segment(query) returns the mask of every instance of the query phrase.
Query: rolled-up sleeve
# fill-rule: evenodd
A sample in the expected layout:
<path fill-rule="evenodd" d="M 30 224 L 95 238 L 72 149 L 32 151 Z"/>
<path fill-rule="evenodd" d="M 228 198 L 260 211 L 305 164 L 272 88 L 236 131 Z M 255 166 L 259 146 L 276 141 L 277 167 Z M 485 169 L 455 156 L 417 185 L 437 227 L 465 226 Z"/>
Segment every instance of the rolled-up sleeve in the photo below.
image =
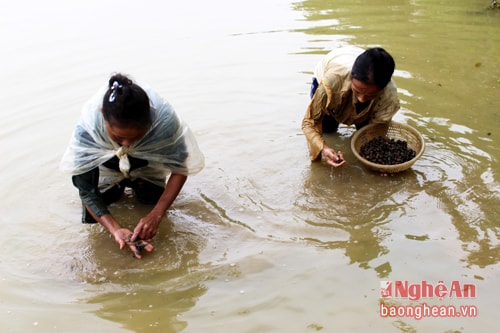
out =
<path fill-rule="evenodd" d="M 322 135 L 322 120 L 325 113 L 325 107 L 328 103 L 328 93 L 324 85 L 320 83 L 307 109 L 304 117 L 302 121 L 302 130 L 306 137 L 311 161 L 318 161 L 321 157 L 321 152 L 324 146 L 325 141 Z"/>

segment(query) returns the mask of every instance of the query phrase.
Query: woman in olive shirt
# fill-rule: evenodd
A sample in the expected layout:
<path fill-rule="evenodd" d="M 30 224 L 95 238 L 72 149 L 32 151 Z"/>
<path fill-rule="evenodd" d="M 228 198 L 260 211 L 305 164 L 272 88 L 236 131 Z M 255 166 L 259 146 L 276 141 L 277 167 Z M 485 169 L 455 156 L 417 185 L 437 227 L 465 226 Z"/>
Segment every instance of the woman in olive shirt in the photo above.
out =
<path fill-rule="evenodd" d="M 316 66 L 311 90 L 311 101 L 302 122 L 302 128 L 307 140 L 311 161 L 319 161 L 323 155 L 328 164 L 335 167 L 342 166 L 345 162 L 342 151 L 336 151 L 327 145 L 322 134 L 329 132 L 335 132 L 340 124 L 353 125 L 358 129 L 369 123 L 384 123 L 389 122 L 400 107 L 396 86 L 391 79 L 395 66 L 392 56 L 381 48 L 373 48 L 366 50 L 356 47 L 350 46 L 336 49 L 332 51 Z"/>

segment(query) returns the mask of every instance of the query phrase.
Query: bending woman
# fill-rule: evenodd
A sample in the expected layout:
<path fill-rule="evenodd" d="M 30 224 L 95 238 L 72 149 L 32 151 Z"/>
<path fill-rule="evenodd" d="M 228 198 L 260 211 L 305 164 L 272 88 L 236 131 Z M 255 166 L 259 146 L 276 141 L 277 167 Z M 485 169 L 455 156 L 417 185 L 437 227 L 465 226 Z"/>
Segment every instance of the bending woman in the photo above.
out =
<path fill-rule="evenodd" d="M 74 131 L 69 145 L 61 162 L 61 169 L 71 173 L 74 186 L 78 188 L 83 208 L 82 223 L 99 223 L 111 233 L 121 250 L 127 245 L 137 258 L 141 258 L 141 249 L 151 252 L 154 248 L 151 241 L 157 232 L 162 218 L 181 190 L 188 176 L 198 173 L 204 166 L 204 158 L 190 129 L 177 115 L 171 105 L 148 87 L 138 85 L 123 74 L 115 74 L 109 80 L 108 86 L 101 90 L 85 104 L 81 118 Z M 107 205 L 121 198 L 125 187 L 132 188 L 138 200 L 143 203 L 154 205 L 151 211 L 139 221 L 133 231 L 123 227 L 108 210 Z"/>
<path fill-rule="evenodd" d="M 395 69 L 395 63 L 391 55 L 383 49 L 378 47 L 365 50 L 352 46 L 336 48 L 326 55 L 316 66 L 310 92 L 311 100 L 302 122 L 302 129 L 306 137 L 311 161 L 320 161 L 323 157 L 328 164 L 334 167 L 339 167 L 345 164 L 343 153 L 328 146 L 322 133 L 333 133 L 337 131 L 339 124 L 354 125 L 357 130 L 370 123 L 389 123 L 400 107 L 396 86 L 392 80 L 392 76 Z"/>

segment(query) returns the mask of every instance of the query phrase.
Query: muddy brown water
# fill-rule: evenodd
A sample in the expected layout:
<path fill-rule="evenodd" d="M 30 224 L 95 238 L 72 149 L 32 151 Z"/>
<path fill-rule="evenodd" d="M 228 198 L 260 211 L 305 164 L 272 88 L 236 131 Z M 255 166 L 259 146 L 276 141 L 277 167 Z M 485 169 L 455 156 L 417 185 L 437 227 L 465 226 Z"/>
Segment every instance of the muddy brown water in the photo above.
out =
<path fill-rule="evenodd" d="M 10 2 L 1 14 L 2 58 L 0 147 L 2 152 L 0 179 L 1 189 L 0 332 L 496 332 L 500 247 L 499 209 L 500 37 L 500 13 L 488 9 L 489 1 L 284 1 L 151 2 L 140 6 L 133 1 L 88 1 L 77 4 L 55 0 Z M 60 173 L 57 167 L 83 104 L 117 70 L 149 83 L 168 100 L 191 126 L 206 157 L 206 169 L 190 179 L 163 222 L 153 252 L 140 261 L 121 251 L 100 227 L 80 224 L 80 200 L 67 175 Z M 426 152 L 409 171 L 385 178 L 366 170 L 349 151 L 352 128 L 342 127 L 338 134 L 327 136 L 328 143 L 345 152 L 346 165 L 338 170 L 310 162 L 300 124 L 308 102 L 310 76 L 317 61 L 332 48 L 345 44 L 385 47 L 396 59 L 395 79 L 403 106 L 394 120 L 416 127 L 426 139 Z M 384 300 L 391 306 L 435 305 L 472 306 L 479 311 L 477 317 L 442 317 L 415 319 L 410 316 L 380 316 L 381 281 L 453 285 L 453 281 L 476 286 L 475 298 L 452 296 L 411 300 L 399 296 Z M 111 207 L 123 224 L 132 226 L 149 209 L 128 197 Z"/>

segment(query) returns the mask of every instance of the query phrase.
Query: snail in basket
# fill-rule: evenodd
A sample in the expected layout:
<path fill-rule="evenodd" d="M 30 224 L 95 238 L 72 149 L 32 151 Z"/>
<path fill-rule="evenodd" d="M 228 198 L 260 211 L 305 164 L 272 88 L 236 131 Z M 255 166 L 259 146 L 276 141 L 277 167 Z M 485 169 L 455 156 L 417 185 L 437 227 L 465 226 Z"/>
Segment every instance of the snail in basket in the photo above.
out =
<path fill-rule="evenodd" d="M 389 165 L 400 164 L 412 160 L 416 155 L 415 150 L 409 148 L 407 142 L 402 140 L 379 136 L 362 145 L 360 149 L 360 155 L 371 162 L 384 165 Z"/>

